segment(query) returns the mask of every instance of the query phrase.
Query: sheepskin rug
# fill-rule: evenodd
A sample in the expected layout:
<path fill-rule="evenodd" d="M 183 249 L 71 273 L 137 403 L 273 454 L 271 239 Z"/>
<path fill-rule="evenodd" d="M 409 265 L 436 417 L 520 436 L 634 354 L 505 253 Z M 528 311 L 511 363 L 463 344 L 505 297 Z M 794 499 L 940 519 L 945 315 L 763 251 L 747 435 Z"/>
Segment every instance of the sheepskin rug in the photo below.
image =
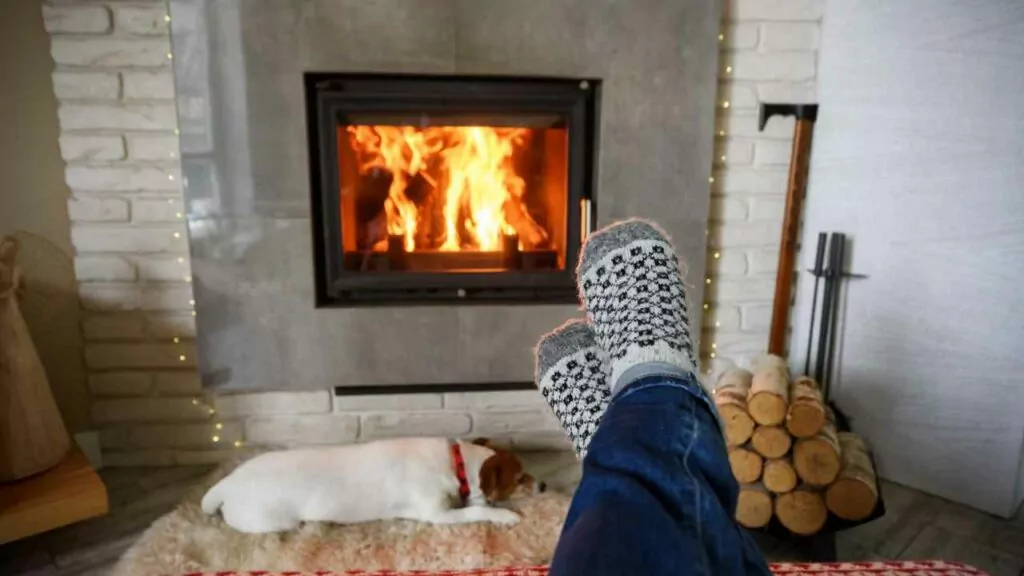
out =
<path fill-rule="evenodd" d="M 569 496 L 550 492 L 512 502 L 511 506 L 524 517 L 517 526 L 507 527 L 484 524 L 436 526 L 410 521 L 392 520 L 350 525 L 308 523 L 293 531 L 279 534 L 251 535 L 237 532 L 223 522 L 219 515 L 208 516 L 201 511 L 199 502 L 206 490 L 236 466 L 236 462 L 218 469 L 173 511 L 154 522 L 121 558 L 113 572 L 113 576 L 137 576 L 143 574 L 172 574 L 224 570 L 314 571 L 319 570 L 438 570 L 540 565 L 550 562 L 568 508 Z"/>

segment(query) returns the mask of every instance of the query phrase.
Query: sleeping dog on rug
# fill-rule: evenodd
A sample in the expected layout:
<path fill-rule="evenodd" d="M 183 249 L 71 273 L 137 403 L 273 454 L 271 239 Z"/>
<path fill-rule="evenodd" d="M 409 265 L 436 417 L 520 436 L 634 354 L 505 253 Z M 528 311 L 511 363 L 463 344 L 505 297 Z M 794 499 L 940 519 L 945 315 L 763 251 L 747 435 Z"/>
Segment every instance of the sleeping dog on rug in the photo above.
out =
<path fill-rule="evenodd" d="M 406 438 L 342 446 L 281 451 L 262 454 L 242 464 L 210 489 L 202 499 L 201 509 L 209 515 L 221 510 L 226 523 L 240 532 L 259 533 L 286 531 L 298 527 L 301 522 L 323 521 L 345 524 L 396 518 L 439 524 L 482 522 L 511 525 L 520 520 L 514 511 L 489 506 L 517 496 L 544 492 L 544 485 L 525 473 L 519 459 L 510 452 L 493 448 L 484 440 L 470 443 L 439 438 Z"/>

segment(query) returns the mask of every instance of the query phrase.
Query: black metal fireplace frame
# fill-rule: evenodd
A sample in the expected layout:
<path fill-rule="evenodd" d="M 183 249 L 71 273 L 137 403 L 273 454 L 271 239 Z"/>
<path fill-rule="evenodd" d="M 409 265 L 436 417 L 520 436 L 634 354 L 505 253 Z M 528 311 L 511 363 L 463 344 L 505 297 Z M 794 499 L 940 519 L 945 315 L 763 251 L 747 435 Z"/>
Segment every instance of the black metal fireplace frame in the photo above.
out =
<path fill-rule="evenodd" d="M 569 303 L 577 301 L 572 269 L 585 235 L 595 220 L 594 192 L 600 81 L 593 79 L 566 79 L 507 77 L 308 73 L 304 74 L 310 170 L 311 206 L 317 307 L 343 307 L 385 305 L 536 303 Z M 343 265 L 340 183 L 336 130 L 340 114 L 368 112 L 450 112 L 454 110 L 470 113 L 498 113 L 512 111 L 564 114 L 568 123 L 568 186 L 566 267 L 560 271 L 506 271 L 485 273 L 377 272 L 348 272 Z"/>

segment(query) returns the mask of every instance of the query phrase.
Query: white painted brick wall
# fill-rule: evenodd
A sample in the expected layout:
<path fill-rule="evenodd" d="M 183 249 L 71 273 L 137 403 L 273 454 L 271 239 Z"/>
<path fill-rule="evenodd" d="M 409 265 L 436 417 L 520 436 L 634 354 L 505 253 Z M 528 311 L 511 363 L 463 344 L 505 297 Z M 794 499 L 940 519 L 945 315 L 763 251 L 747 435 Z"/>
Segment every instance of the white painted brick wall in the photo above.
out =
<path fill-rule="evenodd" d="M 329 391 L 218 393 L 203 391 L 196 368 L 195 321 L 180 172 L 177 124 L 165 3 L 159 0 L 79 0 L 74 3 L 54 0 L 43 5 L 47 29 L 52 33 L 53 78 L 61 129 L 60 148 L 67 165 L 66 180 L 73 191 L 69 204 L 80 296 L 86 312 L 83 321 L 94 422 L 100 430 L 105 463 L 112 466 L 217 463 L 251 447 L 319 444 L 408 435 L 491 435 L 519 448 L 569 449 L 568 443 L 539 394 L 533 391 L 333 397 Z M 719 133 L 712 191 L 708 310 L 703 338 L 705 360 L 709 360 L 710 344 L 723 356 L 743 353 L 766 340 L 766 314 L 773 288 L 778 229 L 792 121 L 775 119 L 762 134 L 755 125 L 759 100 L 813 100 L 821 0 L 726 0 L 717 129 Z"/>
<path fill-rule="evenodd" d="M 768 334 L 794 122 L 792 118 L 772 118 L 762 133 L 757 126 L 760 102 L 815 102 L 819 38 L 824 0 L 723 0 L 719 78 L 719 105 L 716 126 L 718 143 L 712 182 L 708 245 L 708 280 L 704 306 L 706 313 L 701 340 L 701 355 L 705 371 L 712 374 L 724 367 L 765 349 Z"/>

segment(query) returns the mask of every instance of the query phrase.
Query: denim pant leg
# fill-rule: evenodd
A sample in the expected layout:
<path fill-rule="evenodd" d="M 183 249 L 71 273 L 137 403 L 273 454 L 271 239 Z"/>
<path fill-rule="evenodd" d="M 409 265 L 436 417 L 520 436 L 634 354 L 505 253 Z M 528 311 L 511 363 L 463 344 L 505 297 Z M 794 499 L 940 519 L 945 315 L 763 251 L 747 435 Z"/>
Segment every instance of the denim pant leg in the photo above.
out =
<path fill-rule="evenodd" d="M 583 575 L 590 576 L 638 574 L 655 575 L 711 574 L 716 575 L 770 575 L 769 567 L 751 537 L 733 519 L 739 488 L 731 473 L 726 447 L 710 401 L 692 375 L 649 375 L 631 383 L 614 397 L 591 443 L 583 465 L 583 476 L 571 505 L 551 568 L 551 576 Z"/>

